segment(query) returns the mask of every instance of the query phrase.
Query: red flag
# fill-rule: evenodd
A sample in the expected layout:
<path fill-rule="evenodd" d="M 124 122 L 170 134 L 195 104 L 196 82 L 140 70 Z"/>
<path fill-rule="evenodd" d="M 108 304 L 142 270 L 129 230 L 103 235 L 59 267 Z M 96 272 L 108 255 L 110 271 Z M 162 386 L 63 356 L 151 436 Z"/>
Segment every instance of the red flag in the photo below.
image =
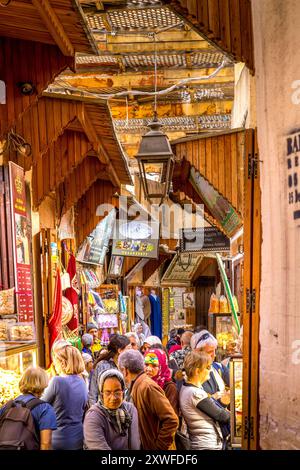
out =
<path fill-rule="evenodd" d="M 61 336 L 62 332 L 62 291 L 60 271 L 61 270 L 57 269 L 56 275 L 54 295 L 53 312 L 51 317 L 48 323 L 49 333 L 49 341 L 50 351 L 51 351 L 53 343 Z"/>
<path fill-rule="evenodd" d="M 76 265 L 76 261 L 75 256 L 71 253 L 68 264 L 67 271 L 70 276 L 71 284 L 70 288 L 66 289 L 65 293 L 65 297 L 72 303 L 73 309 L 73 316 L 67 326 L 73 331 L 77 329 L 79 324 L 78 315 L 78 296 L 76 288 L 77 288 Z"/>

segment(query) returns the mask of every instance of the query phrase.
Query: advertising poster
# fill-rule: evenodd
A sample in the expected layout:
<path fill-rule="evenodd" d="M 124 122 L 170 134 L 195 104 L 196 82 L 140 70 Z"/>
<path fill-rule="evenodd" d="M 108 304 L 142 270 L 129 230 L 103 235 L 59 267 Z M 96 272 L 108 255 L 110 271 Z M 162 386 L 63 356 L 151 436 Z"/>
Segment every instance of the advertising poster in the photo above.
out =
<path fill-rule="evenodd" d="M 30 322 L 34 321 L 34 315 L 33 298 L 30 253 L 31 229 L 30 218 L 26 206 L 26 194 L 24 170 L 13 162 L 9 162 L 10 185 L 12 214 L 13 236 L 14 259 L 16 286 L 16 294 L 18 317 L 18 322 Z"/>

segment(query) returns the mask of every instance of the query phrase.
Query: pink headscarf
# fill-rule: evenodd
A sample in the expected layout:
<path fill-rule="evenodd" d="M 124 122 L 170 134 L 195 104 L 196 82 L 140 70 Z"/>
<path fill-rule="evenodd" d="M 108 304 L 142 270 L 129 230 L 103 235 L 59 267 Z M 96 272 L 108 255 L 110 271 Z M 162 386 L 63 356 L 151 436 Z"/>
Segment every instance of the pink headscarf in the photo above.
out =
<path fill-rule="evenodd" d="M 151 378 L 163 389 L 164 389 L 166 383 L 171 381 L 172 375 L 172 373 L 168 366 L 167 357 L 164 351 L 159 349 L 155 349 L 151 348 L 148 352 L 154 353 L 157 357 L 159 362 L 159 371 L 156 377 Z"/>

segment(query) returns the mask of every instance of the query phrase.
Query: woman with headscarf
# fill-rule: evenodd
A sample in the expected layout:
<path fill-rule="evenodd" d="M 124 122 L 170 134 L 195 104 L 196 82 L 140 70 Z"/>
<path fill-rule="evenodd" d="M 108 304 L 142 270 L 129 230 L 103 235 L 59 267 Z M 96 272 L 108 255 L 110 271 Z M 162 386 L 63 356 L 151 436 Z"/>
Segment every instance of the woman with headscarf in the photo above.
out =
<path fill-rule="evenodd" d="M 145 370 L 146 374 L 150 377 L 164 390 L 165 394 L 173 408 L 177 416 L 179 415 L 179 400 L 178 393 L 176 385 L 172 380 L 172 372 L 168 366 L 167 357 L 164 351 L 156 348 L 151 348 L 145 355 Z"/>
<path fill-rule="evenodd" d="M 84 437 L 85 445 L 88 450 L 140 450 L 140 440 L 138 428 L 138 415 L 135 406 L 131 403 L 124 401 L 124 397 L 125 385 L 123 376 L 120 371 L 113 369 L 102 373 L 99 379 L 99 401 L 87 411 L 84 422 Z"/>
<path fill-rule="evenodd" d="M 94 369 L 90 384 L 89 395 L 89 405 L 91 406 L 96 403 L 97 403 L 99 390 L 98 389 L 98 384 L 99 378 L 103 371 L 110 369 L 117 369 L 117 365 L 119 354 L 123 351 L 129 346 L 131 349 L 130 340 L 126 336 L 115 334 L 111 338 L 109 343 L 107 347 L 107 351 L 100 355 L 94 364 Z"/>

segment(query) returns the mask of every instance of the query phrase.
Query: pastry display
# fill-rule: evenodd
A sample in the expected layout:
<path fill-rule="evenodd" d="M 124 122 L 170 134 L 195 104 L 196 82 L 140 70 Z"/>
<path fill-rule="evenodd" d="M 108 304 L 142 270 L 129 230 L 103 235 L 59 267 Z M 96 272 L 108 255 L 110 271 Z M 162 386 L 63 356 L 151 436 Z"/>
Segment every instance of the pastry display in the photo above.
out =
<path fill-rule="evenodd" d="M 8 327 L 6 322 L 4 321 L 0 321 L 0 341 L 6 341 L 8 338 Z"/>
<path fill-rule="evenodd" d="M 19 389 L 19 383 L 21 376 L 16 372 L 0 368 L 0 407 L 4 405 L 8 400 L 15 398 L 20 394 Z"/>
<path fill-rule="evenodd" d="M 14 294 L 15 288 L 10 288 L 12 289 L 4 290 L 0 291 L 0 315 L 10 315 L 15 313 L 15 307 Z"/>
<path fill-rule="evenodd" d="M 10 331 L 9 335 L 10 337 L 10 341 L 30 341 L 34 340 L 34 329 L 33 324 L 29 323 L 28 324 L 22 323 L 24 324 L 17 323 L 17 324 L 10 327 Z"/>
<path fill-rule="evenodd" d="M 222 349 L 227 350 L 228 345 L 233 343 L 234 341 L 234 336 L 232 332 L 226 331 L 228 332 L 221 332 L 216 334 L 216 338 L 218 342 L 218 347 L 220 347 Z"/>

